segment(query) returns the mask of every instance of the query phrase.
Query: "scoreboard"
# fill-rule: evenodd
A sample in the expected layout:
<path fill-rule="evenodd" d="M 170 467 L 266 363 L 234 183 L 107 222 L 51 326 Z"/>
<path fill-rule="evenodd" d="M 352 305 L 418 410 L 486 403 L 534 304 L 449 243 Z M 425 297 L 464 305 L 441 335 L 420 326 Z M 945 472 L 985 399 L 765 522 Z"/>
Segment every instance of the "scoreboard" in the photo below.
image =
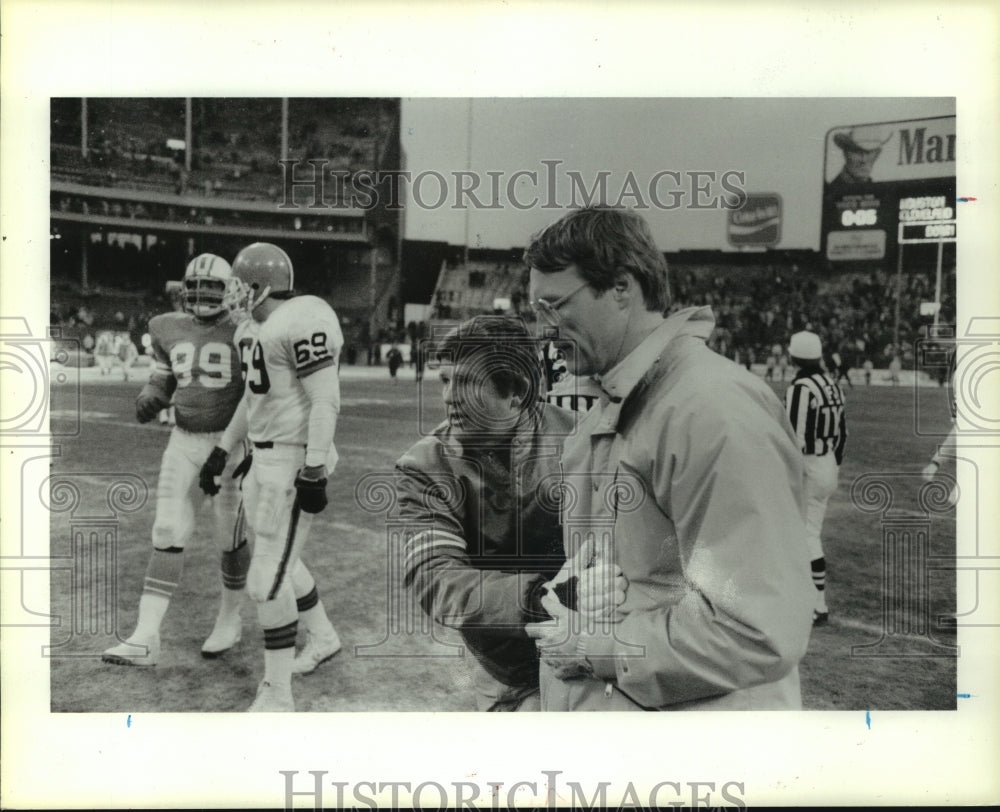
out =
<path fill-rule="evenodd" d="M 836 264 L 866 262 L 887 266 L 896 262 L 900 244 L 955 242 L 957 235 L 955 208 L 955 116 L 872 124 L 848 125 L 834 128 L 827 132 L 821 234 L 821 249 L 826 259 Z"/>
<path fill-rule="evenodd" d="M 898 243 L 903 244 L 949 242 L 955 242 L 957 237 L 957 225 L 955 217 L 954 197 L 938 196 L 936 197 L 909 197 L 901 199 L 899 203 L 899 218 Z"/>

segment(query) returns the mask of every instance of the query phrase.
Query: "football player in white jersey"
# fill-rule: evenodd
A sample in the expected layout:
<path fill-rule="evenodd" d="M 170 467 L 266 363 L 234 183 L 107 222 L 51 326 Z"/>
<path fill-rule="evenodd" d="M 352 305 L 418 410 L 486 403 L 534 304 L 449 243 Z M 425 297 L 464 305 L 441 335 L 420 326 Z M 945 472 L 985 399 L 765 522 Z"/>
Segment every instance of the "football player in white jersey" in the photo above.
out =
<path fill-rule="evenodd" d="M 244 397 L 228 428 L 201 470 L 201 488 L 211 494 L 231 452 L 245 436 L 251 441 L 253 461 L 243 485 L 253 552 L 247 583 L 248 594 L 256 601 L 265 644 L 265 672 L 250 712 L 295 711 L 290 679 L 293 673 L 309 673 L 340 650 L 341 642 L 319 598 L 314 579 L 300 559 L 314 516 L 327 505 L 326 483 L 337 462 L 334 436 L 340 401 L 337 360 L 344 341 L 336 314 L 326 302 L 315 296 L 294 294 L 292 262 L 281 248 L 267 243 L 255 243 L 241 250 L 232 264 L 239 305 L 252 316 L 237 326 L 235 340 L 241 354 L 246 387 Z M 296 658 L 295 644 L 299 619 L 306 628 L 307 643 Z"/>
<path fill-rule="evenodd" d="M 106 330 L 97 335 L 95 350 L 95 355 L 100 371 L 102 377 L 111 374 L 111 370 L 116 356 L 114 333 Z"/>
<path fill-rule="evenodd" d="M 140 600 L 136 630 L 125 642 L 105 651 L 102 661 L 119 665 L 156 666 L 160 651 L 160 625 L 181 575 L 184 551 L 194 532 L 196 515 L 205 498 L 197 489 L 200 466 L 230 421 L 242 395 L 241 362 L 233 345 L 234 324 L 228 317 L 223 303 L 232 278 L 230 265 L 217 255 L 201 254 L 188 264 L 184 279 L 184 310 L 157 315 L 148 322 L 155 367 L 135 403 L 138 422 L 147 423 L 172 401 L 176 407 L 176 421 L 162 459 L 156 491 L 156 512 L 152 532 L 152 549 Z M 213 534 L 221 546 L 222 599 L 216 625 L 202 649 L 203 657 L 216 657 L 233 646 L 241 637 L 240 605 L 250 558 L 239 515 L 231 534 L 221 528 L 221 504 L 212 508 Z"/>
<path fill-rule="evenodd" d="M 138 351 L 127 332 L 120 332 L 115 337 L 114 344 L 115 354 L 121 363 L 124 381 L 128 382 L 130 373 L 138 356 Z"/>

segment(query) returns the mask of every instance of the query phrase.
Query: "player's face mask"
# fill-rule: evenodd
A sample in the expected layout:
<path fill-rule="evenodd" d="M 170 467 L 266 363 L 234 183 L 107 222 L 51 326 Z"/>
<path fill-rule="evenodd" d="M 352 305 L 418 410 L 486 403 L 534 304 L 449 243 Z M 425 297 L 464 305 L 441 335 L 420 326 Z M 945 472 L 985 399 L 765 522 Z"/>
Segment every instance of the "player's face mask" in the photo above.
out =
<path fill-rule="evenodd" d="M 209 318 L 221 314 L 226 308 L 228 286 L 225 280 L 217 278 L 198 276 L 183 279 L 185 308 L 196 316 L 203 318 Z"/>
<path fill-rule="evenodd" d="M 235 277 L 230 282 L 226 294 L 225 303 L 233 321 L 239 323 L 252 317 L 253 312 L 267 297 L 271 291 L 270 286 L 265 286 L 262 292 L 255 286 L 248 285 L 245 281 Z"/>

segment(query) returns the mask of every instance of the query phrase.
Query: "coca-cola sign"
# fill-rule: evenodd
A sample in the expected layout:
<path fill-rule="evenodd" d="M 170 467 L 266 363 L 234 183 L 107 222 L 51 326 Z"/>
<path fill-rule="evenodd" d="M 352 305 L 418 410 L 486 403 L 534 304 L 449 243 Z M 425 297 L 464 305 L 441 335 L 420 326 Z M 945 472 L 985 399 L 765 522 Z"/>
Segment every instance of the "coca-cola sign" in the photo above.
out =
<path fill-rule="evenodd" d="M 780 195 L 772 193 L 748 193 L 743 207 L 729 211 L 727 233 L 729 243 L 734 246 L 774 246 L 780 241 L 782 208 Z"/>

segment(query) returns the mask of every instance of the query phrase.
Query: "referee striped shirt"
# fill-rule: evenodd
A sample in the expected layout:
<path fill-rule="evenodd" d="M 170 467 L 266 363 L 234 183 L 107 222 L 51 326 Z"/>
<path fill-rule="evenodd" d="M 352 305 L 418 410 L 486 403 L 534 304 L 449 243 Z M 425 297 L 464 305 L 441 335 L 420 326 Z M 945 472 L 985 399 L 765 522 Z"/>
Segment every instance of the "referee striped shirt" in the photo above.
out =
<path fill-rule="evenodd" d="M 547 402 L 561 408 L 577 412 L 586 412 L 595 405 L 600 398 L 600 395 L 586 394 L 555 394 L 551 393 L 546 398 Z"/>
<path fill-rule="evenodd" d="M 804 454 L 821 456 L 833 452 L 839 465 L 842 461 L 847 434 L 844 396 L 840 386 L 818 368 L 801 369 L 785 393 L 786 410 L 798 440 L 800 449 Z"/>
<path fill-rule="evenodd" d="M 569 373 L 564 354 L 550 341 L 543 351 L 542 358 L 545 369 L 545 375 L 549 390 L 545 401 L 555 406 L 577 412 L 585 412 L 595 405 L 601 396 L 600 386 L 590 377 L 577 377 Z"/>

